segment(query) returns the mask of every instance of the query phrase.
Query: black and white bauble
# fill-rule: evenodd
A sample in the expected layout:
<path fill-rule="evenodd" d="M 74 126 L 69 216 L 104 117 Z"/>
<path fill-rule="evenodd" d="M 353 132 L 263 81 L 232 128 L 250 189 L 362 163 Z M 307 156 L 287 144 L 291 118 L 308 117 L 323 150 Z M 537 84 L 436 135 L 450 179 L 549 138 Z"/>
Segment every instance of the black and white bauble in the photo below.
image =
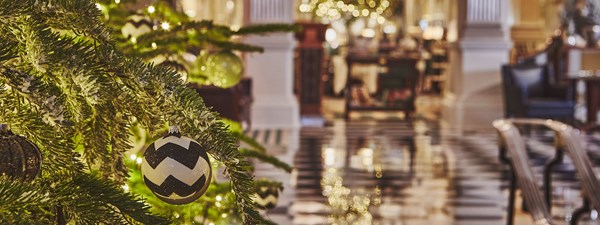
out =
<path fill-rule="evenodd" d="M 32 180 L 40 174 L 42 161 L 40 149 L 35 144 L 24 137 L 13 133 L 5 124 L 0 124 L 0 176 L 5 175 L 14 179 L 28 180 Z"/>
<path fill-rule="evenodd" d="M 206 152 L 199 143 L 187 137 L 181 135 L 177 129 L 171 129 L 168 135 L 157 140 L 149 146 L 145 152 L 141 168 L 141 172 L 145 183 L 152 192 L 160 199 L 165 202 L 172 204 L 186 204 L 194 201 L 203 195 L 210 184 L 212 169 Z"/>
<path fill-rule="evenodd" d="M 149 32 L 153 30 L 154 25 L 151 19 L 148 17 L 142 14 L 134 14 L 128 17 L 127 17 L 126 21 L 121 30 L 122 33 L 125 38 L 136 38 L 141 35 Z"/>
<path fill-rule="evenodd" d="M 261 186 L 263 187 L 257 187 L 255 191 L 257 191 L 256 192 L 252 199 L 253 199 L 257 207 L 261 209 L 271 209 L 275 208 L 278 202 L 279 192 L 279 188 L 275 187 Z"/>

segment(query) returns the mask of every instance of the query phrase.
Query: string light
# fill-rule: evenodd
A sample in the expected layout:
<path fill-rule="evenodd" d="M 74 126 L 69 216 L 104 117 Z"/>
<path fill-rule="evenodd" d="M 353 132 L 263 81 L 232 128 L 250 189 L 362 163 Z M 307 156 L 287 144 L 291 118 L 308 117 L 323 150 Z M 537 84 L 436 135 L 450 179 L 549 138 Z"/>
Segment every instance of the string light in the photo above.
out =
<path fill-rule="evenodd" d="M 147 10 L 149 13 L 154 13 L 155 11 L 156 10 L 154 6 L 149 6 Z"/>
<path fill-rule="evenodd" d="M 115 0 L 114 2 L 117 4 L 118 4 L 122 1 L 120 0 Z"/>
<path fill-rule="evenodd" d="M 151 45 L 152 49 L 157 49 L 157 45 L 154 41 Z"/>
<path fill-rule="evenodd" d="M 304 0 L 297 6 L 300 13 L 313 13 L 317 16 L 322 18 L 325 22 L 337 20 L 350 16 L 355 17 L 370 17 L 381 23 L 382 20 L 377 18 L 391 15 L 391 11 L 389 9 L 390 4 L 389 0 L 359 0 L 355 3 L 345 3 L 348 1 L 340 0 Z"/>
<path fill-rule="evenodd" d="M 169 30 L 170 28 L 170 24 L 167 22 L 162 22 L 161 24 L 161 28 L 164 30 Z"/>

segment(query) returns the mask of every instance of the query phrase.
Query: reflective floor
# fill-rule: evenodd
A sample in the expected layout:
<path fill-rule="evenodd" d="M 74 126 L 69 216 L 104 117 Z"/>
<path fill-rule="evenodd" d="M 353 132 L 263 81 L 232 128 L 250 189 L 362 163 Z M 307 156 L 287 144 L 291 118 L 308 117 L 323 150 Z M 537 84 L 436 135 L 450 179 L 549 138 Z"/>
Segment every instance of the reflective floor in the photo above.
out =
<path fill-rule="evenodd" d="M 277 208 L 263 213 L 280 224 L 310 225 L 317 224 L 368 224 L 391 225 L 450 224 L 470 225 L 506 224 L 506 208 L 508 196 L 508 169 L 498 160 L 497 135 L 492 129 L 453 129 L 441 120 L 434 104 L 429 107 L 421 107 L 416 119 L 404 120 L 400 117 L 387 116 L 385 120 L 372 119 L 373 115 L 355 118 L 349 122 L 333 117 L 325 127 L 305 127 L 297 131 L 276 130 L 270 131 L 256 131 L 251 134 L 267 145 L 272 153 L 292 163 L 296 170 L 291 175 L 279 173 L 266 166 L 258 166 L 257 176 L 268 176 L 283 180 L 286 185 Z M 557 170 L 554 179 L 554 201 L 552 213 L 557 224 L 566 224 L 574 210 L 580 206 L 579 189 L 572 166 L 567 159 Z M 543 163 L 553 155 L 552 133 L 536 129 L 526 141 L 533 166 L 541 173 Z M 594 134 L 584 137 L 595 165 L 600 165 L 600 136 Z M 530 217 L 522 209 L 519 197 L 517 204 L 515 224 L 532 224 Z M 583 224 L 599 224 L 597 212 L 590 212 Z"/>

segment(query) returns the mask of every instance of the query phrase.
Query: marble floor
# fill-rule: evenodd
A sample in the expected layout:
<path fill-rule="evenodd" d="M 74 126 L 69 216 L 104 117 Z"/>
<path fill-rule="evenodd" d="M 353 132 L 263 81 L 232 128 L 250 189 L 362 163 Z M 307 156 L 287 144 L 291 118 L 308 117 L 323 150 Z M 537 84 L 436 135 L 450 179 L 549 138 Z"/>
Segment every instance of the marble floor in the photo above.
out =
<path fill-rule="evenodd" d="M 356 115 L 349 123 L 341 119 L 336 109 L 340 103 L 334 98 L 325 103 L 327 123 L 324 127 L 304 127 L 299 130 L 273 130 L 251 131 L 250 134 L 266 145 L 271 153 L 292 164 L 296 170 L 291 174 L 284 174 L 267 165 L 257 165 L 257 177 L 272 177 L 283 181 L 286 186 L 275 209 L 262 213 L 280 224 L 308 225 L 325 224 L 357 224 L 400 225 L 440 224 L 473 225 L 506 224 L 509 173 L 507 167 L 498 160 L 497 133 L 491 129 L 455 129 L 442 121 L 439 98 L 425 97 L 418 100 L 418 113 L 413 119 L 407 120 L 401 115 L 387 114 L 382 116 L 375 113 Z M 579 195 L 580 187 L 573 169 L 566 160 L 566 164 L 559 166 L 554 176 L 554 202 L 552 212 L 556 224 L 566 224 L 572 212 L 582 204 Z M 532 164 L 540 177 L 544 161 L 554 155 L 552 133 L 535 129 L 526 140 Z M 594 164 L 600 169 L 600 134 L 588 134 L 585 138 L 587 148 Z M 527 212 L 523 211 L 519 198 L 517 204 L 515 224 L 521 225 L 533 224 Z M 594 211 L 581 224 L 599 224 L 598 213 Z"/>

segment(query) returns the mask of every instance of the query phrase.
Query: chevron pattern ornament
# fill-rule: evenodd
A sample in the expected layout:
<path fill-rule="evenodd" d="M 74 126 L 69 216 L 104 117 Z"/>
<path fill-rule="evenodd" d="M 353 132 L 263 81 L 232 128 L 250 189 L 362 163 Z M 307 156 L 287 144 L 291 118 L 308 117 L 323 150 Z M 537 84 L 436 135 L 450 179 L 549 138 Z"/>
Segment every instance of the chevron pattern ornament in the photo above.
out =
<path fill-rule="evenodd" d="M 149 146 L 145 152 L 141 168 L 141 172 L 145 183 L 152 192 L 160 199 L 165 202 L 172 204 L 186 204 L 194 201 L 203 195 L 210 183 L 212 173 L 212 169 L 206 152 L 199 143 L 187 137 L 181 135 L 177 129 L 172 129 L 167 136 L 157 140 Z"/>
<path fill-rule="evenodd" d="M 256 189 L 256 192 L 252 199 L 253 199 L 259 209 L 272 209 L 276 207 L 278 201 L 279 189 L 275 187 L 270 187 L 264 186 Z"/>
<path fill-rule="evenodd" d="M 124 37 L 129 39 L 130 38 L 136 38 L 141 35 L 149 32 L 153 30 L 154 25 L 151 19 L 148 17 L 142 14 L 134 14 L 130 16 L 129 16 L 126 21 L 124 26 L 122 27 L 121 31 Z"/>

